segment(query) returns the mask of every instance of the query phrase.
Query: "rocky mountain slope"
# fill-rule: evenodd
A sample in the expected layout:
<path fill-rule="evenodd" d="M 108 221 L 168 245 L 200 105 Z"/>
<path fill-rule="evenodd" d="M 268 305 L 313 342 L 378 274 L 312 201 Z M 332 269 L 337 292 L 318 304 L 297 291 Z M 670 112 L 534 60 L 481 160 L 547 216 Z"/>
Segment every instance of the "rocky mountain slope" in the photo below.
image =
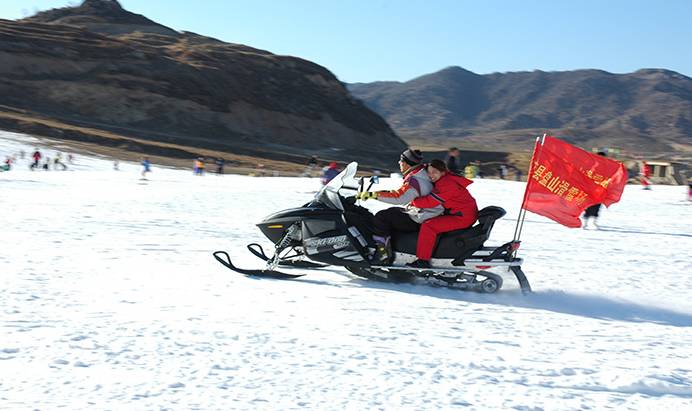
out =
<path fill-rule="evenodd" d="M 397 154 L 406 146 L 383 119 L 351 96 L 343 84 L 325 68 L 300 58 L 284 56 L 187 32 L 178 32 L 123 9 L 116 0 L 86 0 L 79 6 L 50 10 L 19 21 L 0 20 L 0 127 L 110 145 L 125 145 L 134 150 L 154 150 L 163 143 L 186 147 L 192 152 L 197 148 L 272 158 L 286 158 L 299 162 L 305 157 L 314 154 L 327 159 L 358 160 L 376 165 L 388 156 Z"/>

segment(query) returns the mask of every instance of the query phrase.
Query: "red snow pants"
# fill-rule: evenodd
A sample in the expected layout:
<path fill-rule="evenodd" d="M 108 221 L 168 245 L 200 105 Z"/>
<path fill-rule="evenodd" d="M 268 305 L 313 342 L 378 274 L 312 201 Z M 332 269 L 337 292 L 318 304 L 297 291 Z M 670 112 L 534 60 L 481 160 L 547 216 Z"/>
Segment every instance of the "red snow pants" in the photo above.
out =
<path fill-rule="evenodd" d="M 438 235 L 442 233 L 470 227 L 475 221 L 475 214 L 473 220 L 468 217 L 463 216 L 443 215 L 426 220 L 421 226 L 417 242 L 417 246 L 416 255 L 418 259 L 427 261 L 431 259 L 436 245 Z"/>

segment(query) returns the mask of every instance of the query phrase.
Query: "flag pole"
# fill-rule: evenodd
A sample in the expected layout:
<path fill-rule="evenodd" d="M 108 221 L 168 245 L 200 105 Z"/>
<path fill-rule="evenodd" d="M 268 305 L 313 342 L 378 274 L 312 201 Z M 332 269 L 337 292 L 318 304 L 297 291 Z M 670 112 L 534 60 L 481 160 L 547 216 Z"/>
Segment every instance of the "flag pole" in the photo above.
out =
<path fill-rule="evenodd" d="M 536 141 L 534 147 L 527 176 L 527 182 L 519 214 L 518 216 L 513 239 L 514 242 L 519 241 L 523 227 L 526 211 L 524 207 L 528 197 L 528 190 L 531 179 L 532 174 L 534 167 L 534 160 L 537 156 L 536 150 L 536 146 L 540 139 L 540 148 L 538 154 L 539 156 L 542 149 L 545 138 L 547 134 L 545 132 L 542 137 L 536 137 Z"/>

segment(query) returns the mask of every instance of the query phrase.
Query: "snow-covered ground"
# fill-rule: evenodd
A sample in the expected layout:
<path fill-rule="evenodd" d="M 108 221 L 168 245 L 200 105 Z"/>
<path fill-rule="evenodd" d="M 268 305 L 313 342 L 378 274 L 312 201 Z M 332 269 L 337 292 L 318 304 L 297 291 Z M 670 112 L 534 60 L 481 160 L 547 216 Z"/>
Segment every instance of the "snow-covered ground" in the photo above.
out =
<path fill-rule="evenodd" d="M 149 181 L 140 181 L 138 164 L 122 164 L 117 172 L 106 158 L 78 156 L 69 171 L 29 171 L 26 158 L 13 171 L 0 173 L 0 409 L 246 409 L 250 410 L 497 409 L 637 409 L 692 410 L 692 205 L 686 201 L 685 187 L 656 186 L 649 192 L 628 185 L 620 202 L 602 213 L 602 230 L 569 229 L 529 213 L 523 235 L 524 269 L 536 293 L 522 297 L 512 276 L 505 275 L 505 288 L 494 296 L 421 286 L 385 284 L 356 279 L 340 268 L 315 272 L 295 281 L 252 279 L 230 272 L 211 257 L 213 250 L 228 250 L 238 265 L 260 268 L 263 264 L 244 249 L 249 241 L 270 245 L 253 225 L 269 213 L 308 202 L 319 183 L 315 178 L 257 178 L 231 175 L 196 177 L 188 171 L 155 167 Z M 524 184 L 506 181 L 478 180 L 469 188 L 482 206 L 493 204 L 507 208 L 508 216 L 497 222 L 491 243 L 501 243 L 511 238 Z M 0 159 L 21 149 L 29 153 L 42 144 L 27 136 L 0 132 Z"/>

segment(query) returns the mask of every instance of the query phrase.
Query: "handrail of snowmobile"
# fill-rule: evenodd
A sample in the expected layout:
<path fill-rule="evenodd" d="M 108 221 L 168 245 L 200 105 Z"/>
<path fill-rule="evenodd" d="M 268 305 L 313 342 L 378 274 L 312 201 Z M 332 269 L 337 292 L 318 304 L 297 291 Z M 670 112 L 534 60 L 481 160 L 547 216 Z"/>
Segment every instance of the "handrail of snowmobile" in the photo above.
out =
<path fill-rule="evenodd" d="M 520 241 L 510 241 L 496 248 L 486 257 L 482 259 L 485 261 L 489 261 L 493 259 L 499 258 L 503 258 L 507 261 L 511 261 L 514 254 L 514 251 L 518 249 L 520 245 Z"/>

